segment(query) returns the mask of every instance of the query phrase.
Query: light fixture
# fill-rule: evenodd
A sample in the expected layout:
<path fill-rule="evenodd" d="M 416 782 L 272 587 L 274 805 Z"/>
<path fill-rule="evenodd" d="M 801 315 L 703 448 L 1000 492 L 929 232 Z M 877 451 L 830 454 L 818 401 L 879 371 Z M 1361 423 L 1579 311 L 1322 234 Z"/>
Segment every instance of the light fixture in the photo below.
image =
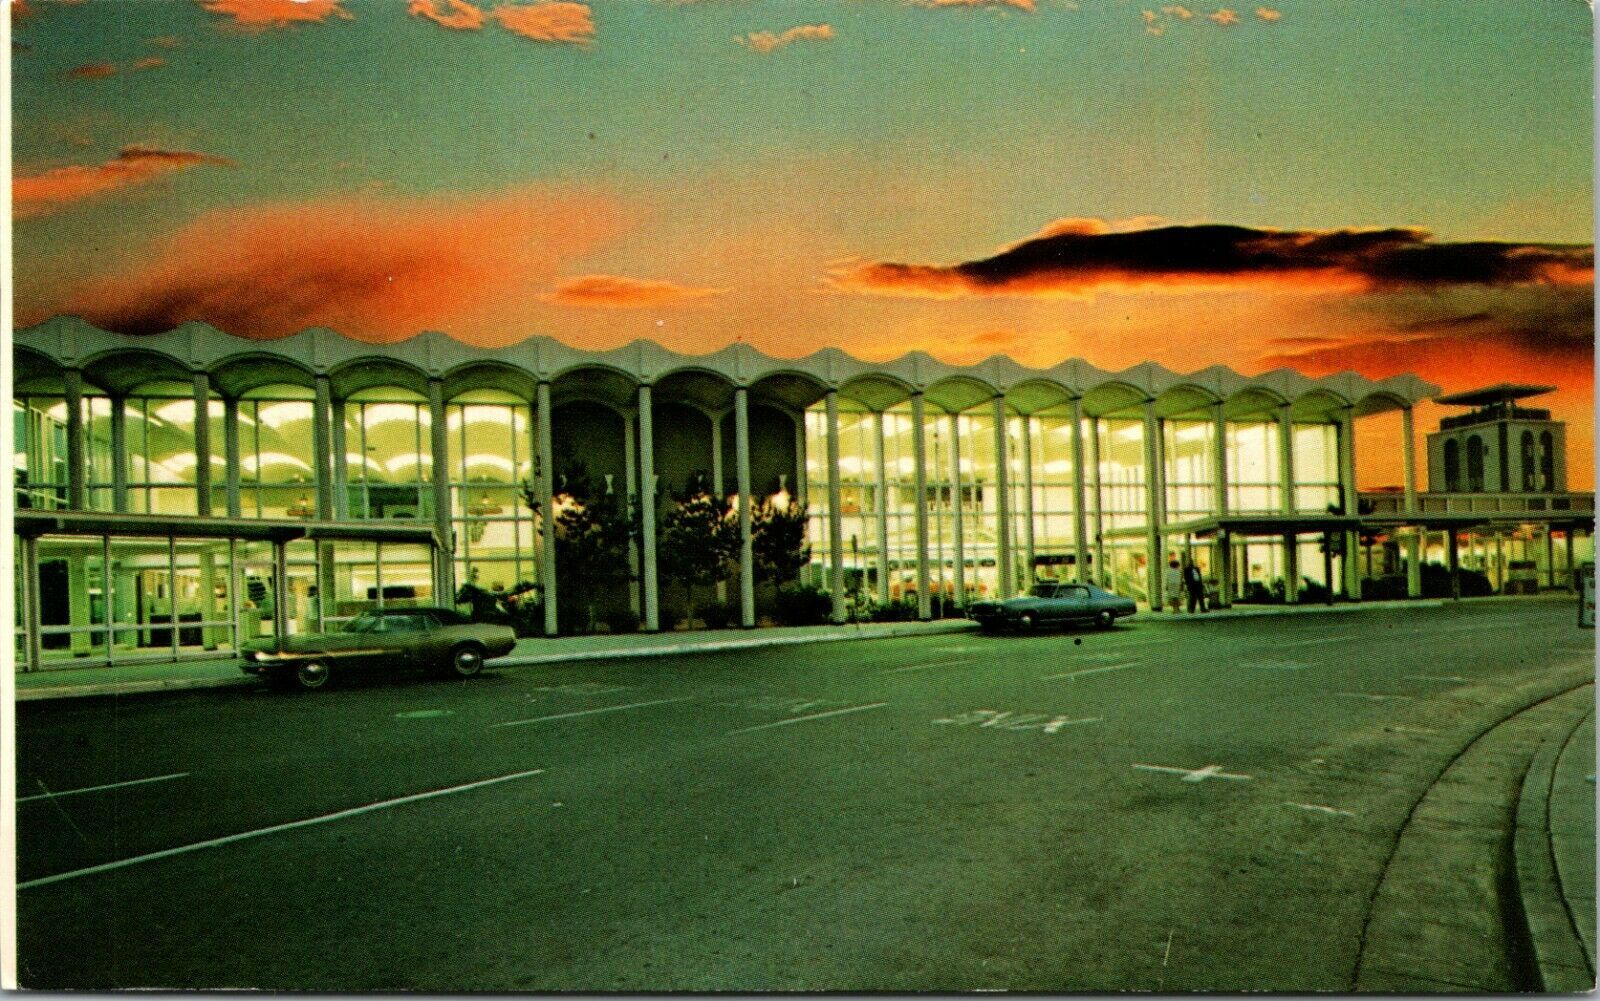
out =
<path fill-rule="evenodd" d="M 314 517 L 315 509 L 308 495 L 303 493 L 295 503 L 288 508 L 286 513 L 289 517 L 304 518 Z"/>

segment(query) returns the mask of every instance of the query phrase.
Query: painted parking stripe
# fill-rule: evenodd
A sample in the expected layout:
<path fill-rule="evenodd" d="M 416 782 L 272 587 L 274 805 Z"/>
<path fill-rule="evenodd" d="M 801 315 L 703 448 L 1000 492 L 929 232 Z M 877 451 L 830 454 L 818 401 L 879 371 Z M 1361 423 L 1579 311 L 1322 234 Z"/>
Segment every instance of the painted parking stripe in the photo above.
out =
<path fill-rule="evenodd" d="M 182 772 L 139 779 L 55 792 L 47 791 L 41 793 L 17 798 L 18 803 L 69 796 L 177 779 L 187 777 L 190 773 Z"/>
<path fill-rule="evenodd" d="M 688 701 L 694 696 L 657 700 L 548 715 L 534 718 L 510 721 L 491 725 L 491 728 L 509 727 L 618 711 Z"/>
<path fill-rule="evenodd" d="M 1042 680 L 1074 679 L 1079 677 L 1109 672 L 1121 671 L 1138 665 L 1140 661 L 1133 661 L 1124 663 L 1085 669 L 1042 677 Z"/>
<path fill-rule="evenodd" d="M 803 716 L 790 718 L 777 721 L 729 731 L 726 735 L 733 735 L 756 731 L 811 720 L 870 710 L 887 706 L 889 702 L 880 702 Z"/>
<path fill-rule="evenodd" d="M 445 788 L 394 798 L 313 817 L 216 838 L 89 867 L 56 874 L 18 883 L 18 891 L 115 870 L 209 848 L 216 847 L 343 819 L 424 800 L 458 793 L 541 774 L 545 769 L 532 769 Z"/>
<path fill-rule="evenodd" d="M 922 670 L 939 667 L 952 666 L 974 662 L 976 658 L 959 659 L 912 665 L 890 669 L 880 673 L 898 673 Z"/>

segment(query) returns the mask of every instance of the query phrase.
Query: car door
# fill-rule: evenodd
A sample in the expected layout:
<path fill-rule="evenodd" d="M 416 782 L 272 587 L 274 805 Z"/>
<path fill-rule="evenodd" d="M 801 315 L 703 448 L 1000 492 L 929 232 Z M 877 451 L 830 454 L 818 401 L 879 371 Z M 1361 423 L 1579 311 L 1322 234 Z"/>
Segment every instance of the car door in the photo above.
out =
<path fill-rule="evenodd" d="M 1065 585 L 1058 587 L 1056 604 L 1061 610 L 1060 616 L 1063 621 L 1083 621 L 1093 618 L 1095 611 L 1089 590 L 1081 585 Z"/>

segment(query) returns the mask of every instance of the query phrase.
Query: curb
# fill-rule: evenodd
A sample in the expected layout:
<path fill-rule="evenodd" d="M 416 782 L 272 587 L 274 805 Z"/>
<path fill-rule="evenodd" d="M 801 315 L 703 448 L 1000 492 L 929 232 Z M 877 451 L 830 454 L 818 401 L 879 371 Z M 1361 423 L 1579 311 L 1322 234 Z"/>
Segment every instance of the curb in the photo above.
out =
<path fill-rule="evenodd" d="M 1573 595 L 1563 592 L 1551 592 L 1538 595 L 1494 595 L 1456 600 L 1447 598 L 1356 602 L 1342 602 L 1330 605 L 1322 604 L 1277 605 L 1254 607 L 1231 606 L 1227 609 L 1194 614 L 1161 612 L 1148 613 L 1156 622 L 1189 622 L 1273 616 L 1355 613 L 1365 611 L 1393 611 L 1457 606 L 1464 607 L 1489 604 L 1532 603 L 1561 603 L 1575 600 Z"/>
<path fill-rule="evenodd" d="M 1557 737 L 1547 738 L 1541 745 L 1524 778 L 1515 816 L 1514 843 L 1515 877 L 1543 991 L 1553 993 L 1583 993 L 1595 990 L 1596 980 L 1574 929 L 1564 900 L 1548 832 L 1549 809 L 1557 762 L 1588 715 L 1587 712 Z"/>
<path fill-rule="evenodd" d="M 946 634 L 977 630 L 977 624 L 969 620 L 950 620 L 928 624 L 919 623 L 912 627 L 892 627 L 867 633 L 843 632 L 812 636 L 754 637 L 747 639 L 678 644 L 662 646 L 504 657 L 484 662 L 486 667 L 515 667 L 587 661 L 677 656 L 706 653 L 714 653 L 783 646 L 845 641 L 858 641 Z"/>
<path fill-rule="evenodd" d="M 839 627 L 839 632 L 808 636 L 753 637 L 743 639 L 679 643 L 674 645 L 597 650 L 497 658 L 484 662 L 487 668 L 503 668 L 590 661 L 678 656 L 841 641 L 857 641 L 948 634 L 976 630 L 977 624 L 969 620 L 949 620 L 937 622 L 908 624 L 864 633 L 845 631 L 852 627 Z M 83 697 L 144 694 L 258 685 L 260 679 L 242 672 L 236 677 L 175 678 L 120 682 L 109 681 L 67 686 L 14 687 L 15 701 L 37 701 Z"/>

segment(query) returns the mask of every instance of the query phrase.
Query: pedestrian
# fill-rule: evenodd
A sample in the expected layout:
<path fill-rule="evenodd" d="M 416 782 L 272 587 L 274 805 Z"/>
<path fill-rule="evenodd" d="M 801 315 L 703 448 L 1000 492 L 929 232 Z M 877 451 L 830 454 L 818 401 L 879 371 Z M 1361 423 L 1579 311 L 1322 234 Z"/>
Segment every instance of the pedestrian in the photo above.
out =
<path fill-rule="evenodd" d="M 1181 610 L 1183 595 L 1183 577 L 1177 557 L 1172 557 L 1163 575 L 1163 586 L 1165 602 L 1168 610 L 1174 614 Z"/>
<path fill-rule="evenodd" d="M 1188 603 L 1187 607 L 1190 614 L 1206 611 L 1204 581 L 1200 569 L 1191 559 L 1185 562 L 1184 573 L 1184 583 L 1187 591 Z"/>

